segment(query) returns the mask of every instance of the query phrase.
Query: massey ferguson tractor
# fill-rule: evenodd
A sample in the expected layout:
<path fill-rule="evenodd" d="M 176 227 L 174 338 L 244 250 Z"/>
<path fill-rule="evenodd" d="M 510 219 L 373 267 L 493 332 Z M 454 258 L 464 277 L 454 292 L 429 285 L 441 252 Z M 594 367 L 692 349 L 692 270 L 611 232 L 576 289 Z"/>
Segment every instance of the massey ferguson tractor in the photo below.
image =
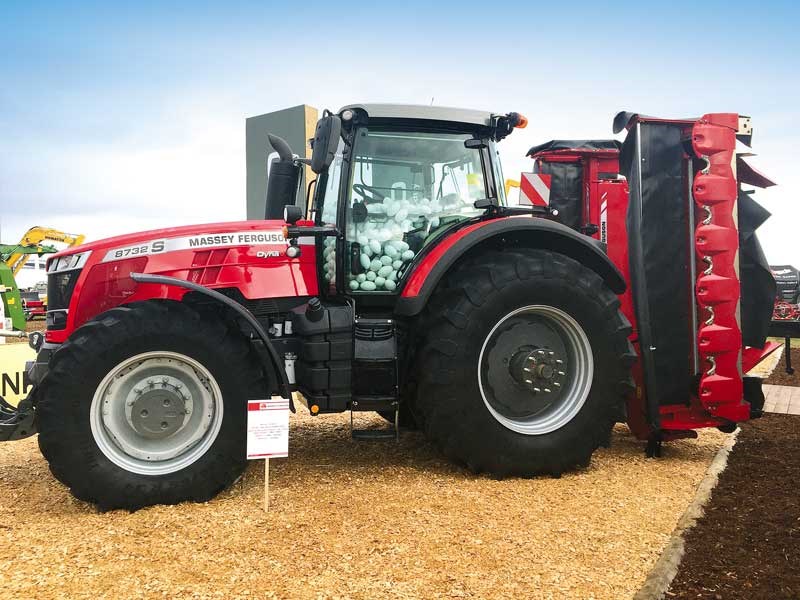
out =
<path fill-rule="evenodd" d="M 78 497 L 107 509 L 208 500 L 239 477 L 245 466 L 246 400 L 295 394 L 312 414 L 374 410 L 399 426 L 420 428 L 449 457 L 473 470 L 501 477 L 560 473 L 587 464 L 596 448 L 608 443 L 614 423 L 626 422 L 654 456 L 665 441 L 695 436 L 697 428 L 714 427 L 731 433 L 738 423 L 760 415 L 763 401 L 759 380 L 744 375 L 774 347 L 764 341 L 776 290 L 753 231 L 768 216 L 742 187 L 772 185 L 736 155 L 737 139 L 750 143 L 750 119 L 734 114 L 708 114 L 701 118 L 670 120 L 620 113 L 615 131 L 627 130 L 626 141 L 557 141 L 532 149 L 534 184 L 546 199 L 514 208 L 506 203 L 497 143 L 527 122 L 523 116 L 446 108 L 374 104 L 349 106 L 318 121 L 310 159 L 299 159 L 281 138 L 269 138 L 280 159 L 270 166 L 265 220 L 162 229 L 107 239 L 63 251 L 48 260 L 47 332 L 30 340 L 39 354 L 29 370 L 31 393 L 15 408 L 4 402 L 0 436 L 8 441 L 39 433 L 39 445 L 54 475 Z M 307 187 L 301 184 L 306 167 L 317 176 Z"/>

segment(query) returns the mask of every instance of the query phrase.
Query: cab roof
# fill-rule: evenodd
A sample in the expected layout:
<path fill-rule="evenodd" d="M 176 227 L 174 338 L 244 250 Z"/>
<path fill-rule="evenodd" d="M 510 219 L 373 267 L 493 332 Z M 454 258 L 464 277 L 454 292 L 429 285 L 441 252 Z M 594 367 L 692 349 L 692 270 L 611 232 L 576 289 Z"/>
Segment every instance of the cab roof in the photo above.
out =
<path fill-rule="evenodd" d="M 492 120 L 495 115 L 491 112 L 469 109 L 439 106 L 434 106 L 407 104 L 372 103 L 353 104 L 342 107 L 339 112 L 349 109 L 360 109 L 366 112 L 369 117 L 376 118 L 409 119 L 463 123 L 488 127 L 492 126 Z"/>

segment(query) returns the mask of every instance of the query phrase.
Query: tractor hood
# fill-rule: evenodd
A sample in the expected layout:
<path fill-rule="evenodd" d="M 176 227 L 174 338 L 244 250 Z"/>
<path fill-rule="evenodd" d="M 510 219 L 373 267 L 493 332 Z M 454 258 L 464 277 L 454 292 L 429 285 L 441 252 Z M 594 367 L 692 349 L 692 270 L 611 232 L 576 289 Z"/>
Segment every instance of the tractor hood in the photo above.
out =
<path fill-rule="evenodd" d="M 122 304 L 152 299 L 181 300 L 188 291 L 178 287 L 148 283 L 137 284 L 130 276 L 134 273 L 155 274 L 193 282 L 211 289 L 228 290 L 246 305 L 260 300 L 315 295 L 318 291 L 314 238 L 298 238 L 298 252 L 287 253 L 288 243 L 282 231 L 286 221 L 275 220 L 227 222 L 152 230 L 99 240 L 55 254 L 48 262 L 48 321 L 47 342 L 63 342 L 70 332 L 95 316 Z"/>

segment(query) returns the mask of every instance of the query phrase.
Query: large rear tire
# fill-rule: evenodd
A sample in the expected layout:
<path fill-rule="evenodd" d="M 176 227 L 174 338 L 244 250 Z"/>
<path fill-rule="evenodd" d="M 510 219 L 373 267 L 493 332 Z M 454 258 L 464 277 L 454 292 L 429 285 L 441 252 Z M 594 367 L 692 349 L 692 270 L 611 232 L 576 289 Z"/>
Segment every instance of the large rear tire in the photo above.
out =
<path fill-rule="evenodd" d="M 499 476 L 545 473 L 556 475 L 578 466 L 587 465 L 596 447 L 608 443 L 613 424 L 624 417 L 624 397 L 631 389 L 630 367 L 636 357 L 629 341 L 630 324 L 619 311 L 619 301 L 598 275 L 565 255 L 543 250 L 519 249 L 487 253 L 462 264 L 442 283 L 430 303 L 426 322 L 431 324 L 416 363 L 420 379 L 415 406 L 420 411 L 427 435 L 449 456 L 477 472 L 489 472 Z"/>
<path fill-rule="evenodd" d="M 50 369 L 39 390 L 37 410 L 40 448 L 55 476 L 68 487 L 77 498 L 98 504 L 102 510 L 121 508 L 133 510 L 149 505 L 209 500 L 239 477 L 245 466 L 245 435 L 246 401 L 255 387 L 264 380 L 245 338 L 217 316 L 200 314 L 184 304 L 168 301 L 148 301 L 112 309 L 80 327 L 52 357 Z"/>

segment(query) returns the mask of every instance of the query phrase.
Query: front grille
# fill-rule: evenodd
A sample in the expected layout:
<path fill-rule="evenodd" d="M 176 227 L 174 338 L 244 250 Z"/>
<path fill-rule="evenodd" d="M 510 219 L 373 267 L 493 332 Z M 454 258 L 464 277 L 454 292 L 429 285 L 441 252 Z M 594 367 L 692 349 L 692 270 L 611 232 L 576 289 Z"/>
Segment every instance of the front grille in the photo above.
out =
<path fill-rule="evenodd" d="M 68 309 L 71 298 L 76 283 L 82 270 L 73 270 L 48 275 L 47 293 L 48 311 L 53 310 L 61 310 Z"/>

